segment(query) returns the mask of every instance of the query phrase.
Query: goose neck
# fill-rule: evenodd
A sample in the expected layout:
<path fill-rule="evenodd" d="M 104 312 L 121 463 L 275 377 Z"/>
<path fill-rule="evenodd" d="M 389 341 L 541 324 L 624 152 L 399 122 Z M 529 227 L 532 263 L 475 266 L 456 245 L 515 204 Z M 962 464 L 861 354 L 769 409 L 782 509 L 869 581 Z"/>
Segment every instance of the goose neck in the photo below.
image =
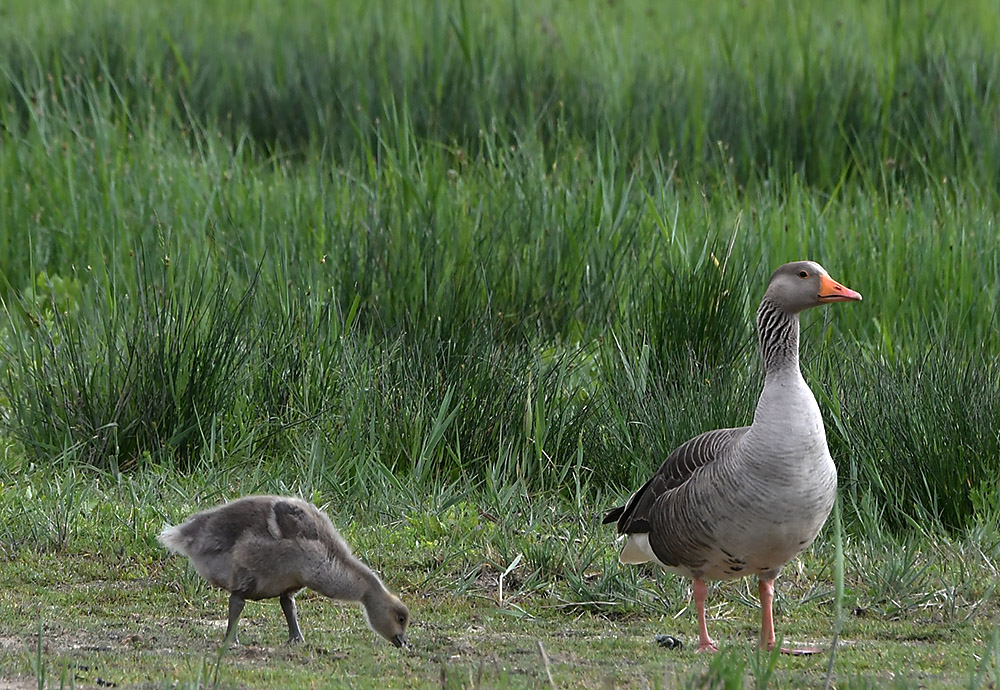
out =
<path fill-rule="evenodd" d="M 758 310 L 757 317 L 758 333 L 765 379 L 775 375 L 799 370 L 799 314 L 789 312 L 765 297 Z"/>

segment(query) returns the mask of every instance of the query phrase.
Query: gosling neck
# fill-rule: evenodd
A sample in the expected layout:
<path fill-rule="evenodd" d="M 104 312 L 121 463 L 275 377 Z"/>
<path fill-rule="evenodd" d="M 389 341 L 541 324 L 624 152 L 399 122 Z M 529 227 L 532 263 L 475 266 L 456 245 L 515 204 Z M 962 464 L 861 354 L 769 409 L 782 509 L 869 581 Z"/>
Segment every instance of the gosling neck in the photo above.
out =
<path fill-rule="evenodd" d="M 363 602 L 370 595 L 373 590 L 381 590 L 383 586 L 377 576 L 360 561 L 354 560 L 347 562 L 343 561 L 335 565 L 325 564 L 319 571 L 314 574 L 314 581 L 305 584 L 310 588 L 328 597 L 339 600 Z"/>

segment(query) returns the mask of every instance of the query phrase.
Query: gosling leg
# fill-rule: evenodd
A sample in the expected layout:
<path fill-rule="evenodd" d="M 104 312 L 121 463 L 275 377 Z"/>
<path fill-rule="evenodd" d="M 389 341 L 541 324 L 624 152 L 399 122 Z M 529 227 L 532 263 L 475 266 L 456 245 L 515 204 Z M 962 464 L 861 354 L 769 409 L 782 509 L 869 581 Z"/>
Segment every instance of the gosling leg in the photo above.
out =
<path fill-rule="evenodd" d="M 237 594 L 232 593 L 229 599 L 228 608 L 228 624 L 225 639 L 226 643 L 230 641 L 235 644 L 239 644 L 238 637 L 238 621 L 245 605 L 245 600 Z"/>
<path fill-rule="evenodd" d="M 280 603 L 288 625 L 289 632 L 288 643 L 295 643 L 304 642 L 304 638 L 298 625 L 296 605 L 294 595 L 285 594 L 280 596 Z"/>

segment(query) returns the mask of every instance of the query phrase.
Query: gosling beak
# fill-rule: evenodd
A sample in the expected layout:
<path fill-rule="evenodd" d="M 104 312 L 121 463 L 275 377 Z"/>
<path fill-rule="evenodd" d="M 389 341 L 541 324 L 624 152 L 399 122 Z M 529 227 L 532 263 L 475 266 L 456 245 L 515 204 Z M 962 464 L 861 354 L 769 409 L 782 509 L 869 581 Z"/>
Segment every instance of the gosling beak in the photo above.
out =
<path fill-rule="evenodd" d="M 820 291 L 817 299 L 821 303 L 826 303 L 846 301 L 861 301 L 863 295 L 842 285 L 823 273 L 820 277 Z"/>
<path fill-rule="evenodd" d="M 390 641 L 392 644 L 398 648 L 409 648 L 410 644 L 406 635 L 404 634 L 399 634 L 390 639 Z"/>

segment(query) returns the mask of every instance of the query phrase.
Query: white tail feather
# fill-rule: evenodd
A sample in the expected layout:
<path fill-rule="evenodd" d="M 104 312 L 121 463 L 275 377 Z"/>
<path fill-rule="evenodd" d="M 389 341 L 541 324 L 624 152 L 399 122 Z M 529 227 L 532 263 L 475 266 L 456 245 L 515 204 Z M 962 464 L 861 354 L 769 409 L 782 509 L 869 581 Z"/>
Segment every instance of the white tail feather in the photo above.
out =
<path fill-rule="evenodd" d="M 638 533 L 629 535 L 619 557 L 620 562 L 624 564 L 637 564 L 657 560 L 650 547 L 647 533 Z"/>

